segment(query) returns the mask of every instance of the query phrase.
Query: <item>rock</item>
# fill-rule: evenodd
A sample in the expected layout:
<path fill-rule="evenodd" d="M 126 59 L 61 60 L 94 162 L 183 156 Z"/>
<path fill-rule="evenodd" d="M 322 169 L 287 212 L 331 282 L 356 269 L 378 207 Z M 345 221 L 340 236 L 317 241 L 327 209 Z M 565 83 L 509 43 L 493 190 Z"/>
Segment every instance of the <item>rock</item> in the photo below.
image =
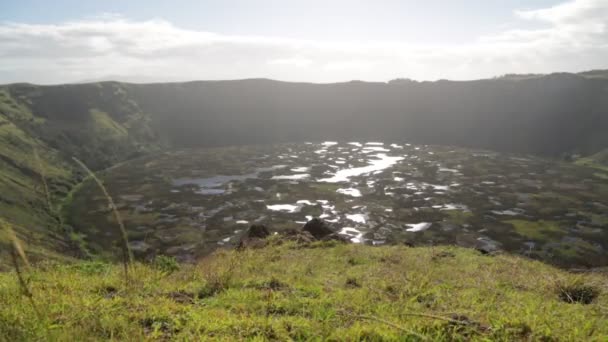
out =
<path fill-rule="evenodd" d="M 478 238 L 477 239 L 477 243 L 475 249 L 484 255 L 494 255 L 500 252 L 500 243 L 487 237 L 483 236 Z"/>
<path fill-rule="evenodd" d="M 258 224 L 253 224 L 249 229 L 246 235 L 248 239 L 249 238 L 259 238 L 263 239 L 269 236 L 270 232 L 268 228 L 264 225 Z"/>
<path fill-rule="evenodd" d="M 308 232 L 316 239 L 321 239 L 329 235 L 333 234 L 333 231 L 329 227 L 326 222 L 321 219 L 317 218 L 313 218 L 313 219 L 307 222 L 302 229 L 303 231 Z"/>

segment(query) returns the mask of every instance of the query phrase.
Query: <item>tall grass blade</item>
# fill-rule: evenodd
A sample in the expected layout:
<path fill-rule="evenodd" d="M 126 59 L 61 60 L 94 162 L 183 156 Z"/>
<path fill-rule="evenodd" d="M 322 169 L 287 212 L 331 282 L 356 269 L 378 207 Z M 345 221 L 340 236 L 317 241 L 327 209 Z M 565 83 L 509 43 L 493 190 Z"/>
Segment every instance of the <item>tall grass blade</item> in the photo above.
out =
<path fill-rule="evenodd" d="M 34 145 L 33 150 L 33 152 L 36 163 L 36 166 L 38 170 L 38 173 L 41 179 L 45 196 L 47 207 L 50 213 L 54 214 L 55 212 L 52 205 L 50 193 L 43 166 L 36 148 Z"/>
<path fill-rule="evenodd" d="M 41 160 L 37 151 L 36 147 L 34 145 L 33 150 L 34 157 L 36 161 L 38 172 L 40 176 L 43 187 L 44 192 L 48 210 L 51 215 L 56 219 L 59 229 L 63 228 L 63 218 L 58 207 L 53 206 L 51 193 L 50 193 L 45 171 L 44 166 Z"/>
<path fill-rule="evenodd" d="M 33 294 L 24 278 L 24 274 L 19 264 L 19 258 L 29 269 L 30 265 L 21 243 L 11 225 L 0 218 L 0 224 L 7 232 L 12 244 L 11 255 L 12 263 L 15 270 L 22 293 L 24 294 L 30 303 L 35 313 L 38 320 L 41 320 L 41 315 L 35 302 Z"/>
<path fill-rule="evenodd" d="M 129 246 L 128 235 L 122 219 L 112 198 L 107 190 L 99 178 L 81 161 L 74 157 L 72 159 L 84 170 L 85 170 L 88 174 L 96 183 L 103 193 L 113 213 L 118 225 L 119 226 L 123 241 L 123 262 L 125 277 L 125 279 L 128 283 L 128 272 L 129 264 L 133 264 L 133 256 Z"/>
<path fill-rule="evenodd" d="M 0 224 L 7 232 L 10 240 L 12 244 L 14 252 L 20 257 L 24 264 L 28 267 L 31 266 L 29 262 L 22 246 L 11 225 L 5 221 L 0 218 Z"/>

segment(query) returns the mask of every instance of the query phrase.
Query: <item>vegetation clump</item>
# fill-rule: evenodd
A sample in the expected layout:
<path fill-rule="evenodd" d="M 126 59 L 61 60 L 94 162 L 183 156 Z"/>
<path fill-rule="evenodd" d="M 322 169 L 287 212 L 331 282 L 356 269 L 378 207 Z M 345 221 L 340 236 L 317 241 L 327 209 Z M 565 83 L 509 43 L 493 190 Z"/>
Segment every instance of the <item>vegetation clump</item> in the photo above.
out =
<path fill-rule="evenodd" d="M 576 281 L 570 284 L 561 284 L 557 286 L 557 291 L 559 296 L 564 302 L 569 303 L 591 304 L 595 299 L 599 296 L 600 292 L 598 288 L 594 286 L 582 283 L 580 281 Z"/>
<path fill-rule="evenodd" d="M 163 273 L 170 274 L 180 269 L 179 263 L 177 261 L 174 257 L 162 255 L 160 255 L 155 257 L 154 262 L 154 266 Z"/>

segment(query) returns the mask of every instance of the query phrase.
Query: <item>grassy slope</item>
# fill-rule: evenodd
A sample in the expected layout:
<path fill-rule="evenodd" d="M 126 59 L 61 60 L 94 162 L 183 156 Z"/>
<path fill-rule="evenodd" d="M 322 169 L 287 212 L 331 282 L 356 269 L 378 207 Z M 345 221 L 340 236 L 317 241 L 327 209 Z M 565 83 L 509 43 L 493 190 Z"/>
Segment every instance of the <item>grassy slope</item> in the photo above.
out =
<path fill-rule="evenodd" d="M 77 247 L 78 241 L 72 241 L 69 227 L 62 225 L 59 217 L 60 207 L 80 178 L 82 173 L 70 159 L 74 156 L 85 161 L 89 166 L 96 169 L 108 167 L 135 155 L 159 149 L 162 144 L 158 142 L 149 126 L 149 119 L 128 96 L 120 84 L 113 83 L 85 85 L 79 88 L 43 87 L 28 85 L 14 85 L 0 88 L 0 217 L 13 225 L 18 236 L 29 245 L 30 252 L 35 259 L 43 259 L 50 256 L 55 258 Z M 7 253 L 7 239 L 0 233 L 0 270 L 5 269 L 9 259 Z M 44 187 L 48 188 L 49 203 Z"/>
<path fill-rule="evenodd" d="M 608 172 L 608 148 L 601 151 L 590 156 L 578 159 L 575 163 L 579 165 L 583 165 L 595 168 L 603 171 Z"/>
<path fill-rule="evenodd" d="M 56 215 L 49 207 L 45 190 L 45 181 L 48 189 L 51 203 L 57 198 L 53 195 L 68 188 L 71 172 L 57 152 L 44 143 L 27 132 L 24 127 L 43 124 L 44 120 L 33 116 L 28 109 L 17 101 L 4 89 L 0 89 L 0 208 L 1 218 L 8 220 L 12 223 L 21 239 L 29 242 L 36 247 L 31 249 L 33 254 L 40 257 L 53 256 L 58 256 L 53 250 L 60 249 L 62 243 Z M 0 235 L 0 270 L 7 259 L 7 239 Z M 34 157 L 37 152 L 38 158 Z"/>
<path fill-rule="evenodd" d="M 605 149 L 590 156 L 585 157 L 577 159 L 574 164 L 590 167 L 595 169 L 598 171 L 594 174 L 599 178 L 608 180 L 608 148 Z"/>
<path fill-rule="evenodd" d="M 35 340 L 47 337 L 60 340 L 160 340 L 164 339 L 191 340 L 209 339 L 220 340 L 252 339 L 257 340 L 422 340 L 417 334 L 432 340 L 572 340 L 605 341 L 608 336 L 608 276 L 597 274 L 573 275 L 538 262 L 506 255 L 492 257 L 479 255 L 476 251 L 451 247 L 426 248 L 376 247 L 316 243 L 306 247 L 288 243 L 255 250 L 217 252 L 195 266 L 182 266 L 181 270 L 168 275 L 151 266 L 137 265 L 132 271 L 133 281 L 126 287 L 120 267 L 100 264 L 53 265 L 33 270 L 27 275 L 41 318 L 37 318 L 26 298 L 21 295 L 15 276 L 12 272 L 0 275 L 0 340 Z M 557 290 L 560 284 L 588 283 L 601 291 L 592 304 L 569 304 L 561 300 Z M 442 318 L 455 317 L 467 325 L 447 321 Z"/>

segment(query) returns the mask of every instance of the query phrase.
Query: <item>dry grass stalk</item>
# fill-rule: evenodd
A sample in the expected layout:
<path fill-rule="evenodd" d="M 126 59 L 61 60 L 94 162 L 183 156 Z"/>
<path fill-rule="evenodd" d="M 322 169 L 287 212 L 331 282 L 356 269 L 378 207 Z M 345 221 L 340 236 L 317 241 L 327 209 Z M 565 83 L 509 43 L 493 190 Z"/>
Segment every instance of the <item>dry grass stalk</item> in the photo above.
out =
<path fill-rule="evenodd" d="M 51 200 L 51 198 L 48 185 L 44 171 L 44 169 L 38 153 L 36 148 L 34 145 L 33 150 L 33 152 L 36 163 L 36 166 L 42 182 L 46 201 L 49 212 L 53 213 L 54 214 L 55 212 L 52 205 Z"/>
<path fill-rule="evenodd" d="M 11 253 L 12 264 L 15 270 L 22 293 L 24 294 L 30 303 L 38 319 L 41 319 L 40 311 L 38 309 L 33 294 L 24 278 L 24 274 L 19 264 L 19 258 L 28 269 L 30 265 L 21 243 L 19 239 L 9 223 L 1 219 L 0 220 L 0 224 L 7 232 L 12 244 Z"/>
<path fill-rule="evenodd" d="M 445 317 L 436 315 L 420 313 L 406 312 L 407 313 L 402 313 L 403 315 L 410 316 L 415 316 L 429 318 L 433 319 L 446 321 L 454 324 L 461 325 L 470 325 L 470 322 L 462 320 Z"/>
<path fill-rule="evenodd" d="M 24 294 L 30 303 L 38 319 L 40 320 L 41 316 L 36 304 L 32 293 L 28 286 L 26 281 L 25 281 L 23 273 L 19 265 L 18 259 L 17 244 L 13 244 L 13 247 L 11 251 L 12 262 L 15 269 L 19 284 L 23 294 Z"/>
<path fill-rule="evenodd" d="M 40 176 L 42 183 L 46 201 L 48 210 L 50 214 L 54 216 L 57 221 L 59 230 L 63 227 L 63 219 L 60 213 L 59 209 L 53 206 L 52 199 L 46 178 L 46 174 L 41 160 L 37 151 L 36 147 L 34 145 L 33 150 L 34 157 L 36 161 L 38 172 Z"/>
<path fill-rule="evenodd" d="M 120 229 L 121 234 L 123 239 L 123 262 L 125 277 L 125 279 L 128 283 L 128 272 L 129 264 L 133 264 L 133 256 L 129 246 L 128 235 L 122 219 L 112 198 L 107 190 L 99 178 L 81 161 L 73 156 L 73 159 L 81 168 L 85 170 L 88 174 L 96 183 L 103 193 L 112 211 Z"/>
<path fill-rule="evenodd" d="M 4 221 L 0 219 L 0 223 L 5 230 L 7 231 L 9 239 L 11 240 L 13 251 L 20 257 L 24 264 L 28 267 L 31 266 L 29 262 L 22 246 L 11 225 Z"/>

